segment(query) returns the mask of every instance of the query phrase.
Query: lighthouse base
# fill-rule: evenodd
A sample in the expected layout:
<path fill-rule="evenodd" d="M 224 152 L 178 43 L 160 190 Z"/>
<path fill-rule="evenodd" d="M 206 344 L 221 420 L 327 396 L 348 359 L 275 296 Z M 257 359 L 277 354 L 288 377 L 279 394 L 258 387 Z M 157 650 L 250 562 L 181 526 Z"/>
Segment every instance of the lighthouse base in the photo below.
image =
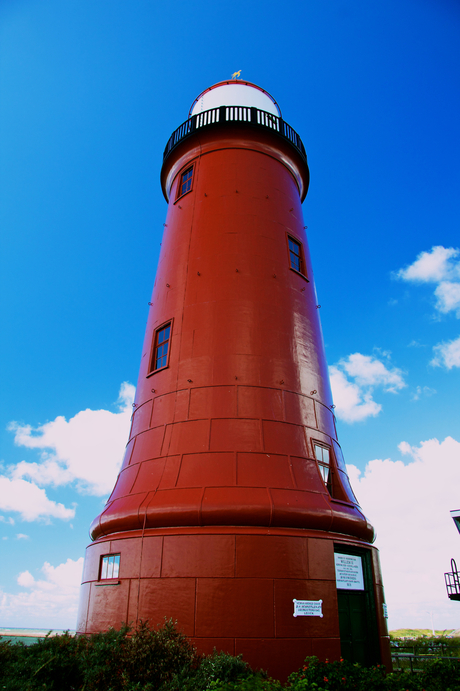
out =
<path fill-rule="evenodd" d="M 362 664 L 382 663 L 391 668 L 389 641 L 383 605 L 384 597 L 377 549 L 368 544 L 336 534 L 304 530 L 231 527 L 152 529 L 136 532 L 120 533 L 100 539 L 87 547 L 81 593 L 77 633 L 88 634 L 147 620 L 155 628 L 171 617 L 202 653 L 210 653 L 216 648 L 235 655 L 241 654 L 252 667 L 265 669 L 273 677 L 282 680 L 301 666 L 306 656 L 314 655 L 321 659 L 335 660 L 343 657 Z M 350 556 L 362 565 L 362 583 L 355 589 L 336 584 L 335 553 Z M 294 616 L 294 600 L 319 602 L 320 616 Z M 118 560 L 109 560 L 112 555 L 120 555 Z"/>

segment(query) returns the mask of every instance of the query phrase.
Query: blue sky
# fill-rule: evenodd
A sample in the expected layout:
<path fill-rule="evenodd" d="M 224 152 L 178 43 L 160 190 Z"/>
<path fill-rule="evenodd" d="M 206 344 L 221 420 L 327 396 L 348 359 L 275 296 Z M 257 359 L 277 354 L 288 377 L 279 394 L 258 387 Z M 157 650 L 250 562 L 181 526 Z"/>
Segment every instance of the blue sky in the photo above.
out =
<path fill-rule="evenodd" d="M 460 6 L 456 0 L 305 0 L 282 6 L 257 0 L 232 4 L 103 0 L 3 0 L 0 6 L 0 253 L 1 308 L 0 369 L 1 386 L 0 431 L 0 626 L 74 627 L 79 575 L 90 524 L 110 493 L 128 431 L 131 403 L 166 210 L 159 183 L 163 149 L 172 131 L 186 119 L 191 102 L 202 90 L 241 69 L 243 78 L 261 85 L 276 97 L 285 119 L 303 138 L 311 171 L 311 188 L 303 207 L 313 261 L 328 362 L 331 367 L 339 435 L 358 499 L 378 532 L 391 626 L 420 626 L 460 628 L 460 607 L 447 600 L 442 579 L 452 557 L 460 557 L 460 540 L 448 512 L 460 506 L 460 252 L 460 134 Z"/>

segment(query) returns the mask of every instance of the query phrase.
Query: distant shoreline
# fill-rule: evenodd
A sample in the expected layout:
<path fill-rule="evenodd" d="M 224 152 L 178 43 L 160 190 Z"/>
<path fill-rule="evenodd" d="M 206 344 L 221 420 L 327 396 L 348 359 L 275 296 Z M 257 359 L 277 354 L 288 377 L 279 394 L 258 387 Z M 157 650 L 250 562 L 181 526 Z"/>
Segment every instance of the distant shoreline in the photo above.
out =
<path fill-rule="evenodd" d="M 63 634 L 67 630 L 61 629 L 49 629 L 15 628 L 10 627 L 8 628 L 4 628 L 0 627 L 0 637 L 29 638 L 44 638 L 48 635 L 55 636 Z M 68 630 L 71 635 L 76 634 L 75 630 Z"/>

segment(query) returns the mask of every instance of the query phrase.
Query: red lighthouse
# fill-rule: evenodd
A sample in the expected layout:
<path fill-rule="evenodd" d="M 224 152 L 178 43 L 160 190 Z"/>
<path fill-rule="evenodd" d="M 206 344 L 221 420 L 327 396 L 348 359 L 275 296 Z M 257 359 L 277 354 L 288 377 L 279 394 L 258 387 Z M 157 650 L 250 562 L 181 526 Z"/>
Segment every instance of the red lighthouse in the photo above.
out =
<path fill-rule="evenodd" d="M 77 631 L 85 634 L 145 619 L 155 626 L 171 616 L 202 652 L 224 649 L 281 678 L 298 667 L 307 655 L 335 659 L 341 656 L 363 663 L 390 662 L 383 590 L 377 550 L 372 546 L 373 530 L 363 515 L 351 489 L 337 436 L 312 270 L 301 207 L 309 185 L 309 171 L 301 137 L 283 120 L 278 105 L 268 93 L 247 81 L 227 81 L 207 89 L 195 100 L 187 120 L 173 133 L 165 149 L 161 180 L 168 210 L 142 354 L 132 425 L 123 465 L 107 505 L 91 526 L 92 544 L 87 548 Z"/>

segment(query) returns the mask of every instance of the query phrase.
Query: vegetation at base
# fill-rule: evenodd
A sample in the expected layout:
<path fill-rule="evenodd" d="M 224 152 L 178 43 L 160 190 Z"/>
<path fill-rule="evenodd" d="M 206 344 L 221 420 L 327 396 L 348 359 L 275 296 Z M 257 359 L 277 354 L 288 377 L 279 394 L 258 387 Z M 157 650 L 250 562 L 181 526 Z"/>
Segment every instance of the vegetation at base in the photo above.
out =
<path fill-rule="evenodd" d="M 460 691 L 460 666 L 454 661 L 430 660 L 421 672 L 412 674 L 402 670 L 386 674 L 384 667 L 379 665 L 368 668 L 342 660 L 333 662 L 320 662 L 315 658 L 307 658 L 305 666 L 298 672 L 290 675 L 287 688 L 293 691 L 422 691 Z"/>
<path fill-rule="evenodd" d="M 171 620 L 158 629 L 151 629 L 143 622 L 135 630 L 128 627 L 86 637 L 74 637 L 67 632 L 58 636 L 49 636 L 29 646 L 0 639 L 0 690 L 5 691 L 138 691 L 460 691 L 460 664 L 455 660 L 430 659 L 419 673 L 412 674 L 403 670 L 387 674 L 382 666 L 366 668 L 346 661 L 320 662 L 316 657 L 308 657 L 299 671 L 292 673 L 285 685 L 268 677 L 263 671 L 254 671 L 241 658 L 215 651 L 212 655 L 200 656 L 185 636 L 177 631 Z"/>
<path fill-rule="evenodd" d="M 154 691 L 166 689 L 168 683 L 185 669 L 193 670 L 199 666 L 200 659 L 187 638 L 176 630 L 173 622 L 169 621 L 157 630 L 150 629 L 146 623 L 141 623 L 134 631 L 127 626 L 87 637 L 76 637 L 66 633 L 60 636 L 49 636 L 28 647 L 21 643 L 12 644 L 0 641 L 0 689 L 7 691 L 74 691 Z"/>

